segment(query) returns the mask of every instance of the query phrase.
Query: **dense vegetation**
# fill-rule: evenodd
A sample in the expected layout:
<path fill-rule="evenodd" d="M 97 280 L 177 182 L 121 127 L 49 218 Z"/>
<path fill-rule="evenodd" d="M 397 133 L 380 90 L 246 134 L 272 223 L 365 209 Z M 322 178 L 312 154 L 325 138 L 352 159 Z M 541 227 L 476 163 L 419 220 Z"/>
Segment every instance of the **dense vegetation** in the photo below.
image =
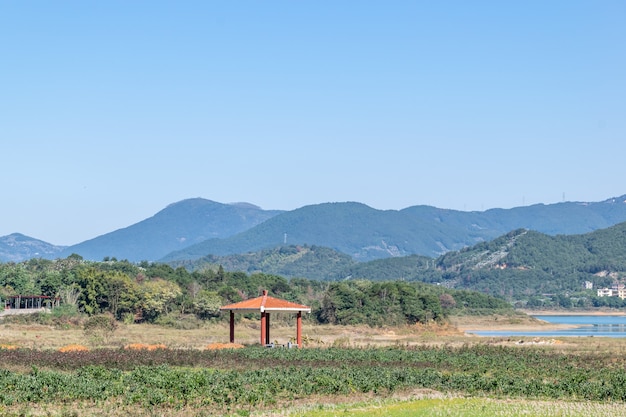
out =
<path fill-rule="evenodd" d="M 515 230 L 489 242 L 483 242 L 459 251 L 449 252 L 435 259 L 417 255 L 389 258 L 359 263 L 331 249 L 317 246 L 284 246 L 243 255 L 207 256 L 199 260 L 171 263 L 175 266 L 184 266 L 191 270 L 224 265 L 226 269 L 238 269 L 250 272 L 268 272 L 288 276 L 299 276 L 330 281 L 347 279 L 416 281 L 439 284 L 452 288 L 473 290 L 503 298 L 522 306 L 537 307 L 624 307 L 626 303 L 617 297 L 597 297 L 595 289 L 622 283 L 626 274 L 626 222 L 615 226 L 583 235 L 553 236 L 523 229 Z M 593 284 L 593 290 L 584 290 L 585 281 Z"/>
<path fill-rule="evenodd" d="M 109 312 L 119 319 L 175 322 L 171 316 L 177 314 L 193 314 L 202 319 L 218 318 L 221 305 L 257 296 L 263 288 L 276 296 L 311 306 L 314 313 L 307 318 L 322 323 L 383 325 L 442 320 L 450 313 L 507 308 L 507 304 L 488 295 L 525 307 L 625 307 L 626 303 L 618 297 L 597 297 L 595 290 L 583 290 L 585 280 L 599 288 L 622 282 L 626 274 L 626 222 L 616 226 L 584 235 L 552 236 L 520 229 L 489 242 L 483 242 L 457 252 L 450 252 L 436 259 L 416 255 L 359 263 L 331 249 L 315 246 L 285 246 L 256 253 L 226 257 L 206 257 L 199 261 L 172 264 L 142 262 L 138 264 L 106 258 L 103 262 L 87 262 L 77 255 L 55 260 L 32 259 L 26 262 L 0 264 L 0 297 L 18 294 L 60 296 L 64 302 L 89 315 Z M 478 291 L 470 297 L 459 289 Z M 284 271 L 292 279 L 283 278 Z"/>
<path fill-rule="evenodd" d="M 314 280 L 336 280 L 345 278 L 345 273 L 359 264 L 346 254 L 321 246 L 295 245 L 285 245 L 250 253 L 224 256 L 208 255 L 196 260 L 171 261 L 167 263 L 175 268 L 182 266 L 192 271 L 218 268 L 220 265 L 227 271 L 242 271 L 250 274 L 257 273 L 263 273 L 291 277 L 304 277 Z"/>
<path fill-rule="evenodd" d="M 412 283 L 397 281 L 376 282 L 361 280 L 326 282 L 301 278 L 286 279 L 276 275 L 259 273 L 227 272 L 221 267 L 190 272 L 182 267 L 175 269 L 165 264 L 144 262 L 137 265 L 126 261 L 108 260 L 101 262 L 84 261 L 78 255 L 54 261 L 35 259 L 20 263 L 0 264 L 0 298 L 15 295 L 40 295 L 60 297 L 66 307 L 73 307 L 90 316 L 109 313 L 119 320 L 155 322 L 161 324 L 182 325 L 178 317 L 191 314 L 200 319 L 215 319 L 221 316 L 219 308 L 223 305 L 258 296 L 264 288 L 272 295 L 312 307 L 312 314 L 304 317 L 315 322 L 337 324 L 366 324 L 374 326 L 410 324 L 418 322 L 442 321 L 451 313 L 477 313 L 511 310 L 510 304 L 483 294 L 449 289 L 417 282 Z"/>
<path fill-rule="evenodd" d="M 437 259 L 437 268 L 442 271 L 441 282 L 456 288 L 467 288 L 506 298 L 513 301 L 520 301 L 531 306 L 585 307 L 621 307 L 626 304 L 618 297 L 597 297 L 595 289 L 621 284 L 626 276 L 626 222 L 615 226 L 583 235 L 551 236 L 527 230 L 516 230 L 490 242 L 484 242 L 458 252 L 451 252 Z M 583 286 L 586 281 L 593 284 L 593 290 L 585 291 Z"/>
<path fill-rule="evenodd" d="M 18 404 L 67 404 L 78 401 L 113 407 L 138 406 L 152 411 L 189 408 L 208 413 L 222 413 L 261 407 L 281 407 L 297 399 L 320 395 L 332 396 L 371 393 L 384 396 L 397 391 L 420 388 L 487 396 L 608 402 L 626 402 L 626 375 L 624 359 L 603 351 L 579 355 L 529 348 L 478 345 L 458 347 L 433 347 L 362 349 L 274 349 L 252 348 L 236 350 L 211 351 L 158 349 L 154 351 L 132 351 L 121 349 L 105 349 L 88 352 L 33 351 L 28 349 L 0 350 L 0 359 L 4 366 L 28 371 L 18 372 L 0 370 L 0 405 L 7 406 Z"/>

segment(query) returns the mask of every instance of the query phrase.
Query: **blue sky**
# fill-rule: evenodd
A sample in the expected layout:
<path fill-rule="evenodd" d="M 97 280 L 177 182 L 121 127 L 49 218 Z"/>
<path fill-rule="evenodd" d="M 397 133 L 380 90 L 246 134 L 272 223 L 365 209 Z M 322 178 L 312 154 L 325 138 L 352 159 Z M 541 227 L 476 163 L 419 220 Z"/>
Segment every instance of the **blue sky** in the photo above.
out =
<path fill-rule="evenodd" d="M 224 203 L 246 201 L 268 209 L 291 209 L 324 202 L 358 201 L 378 209 L 398 209 L 421 204 L 460 210 L 479 210 L 564 201 L 598 201 L 625 194 L 626 155 L 626 1 L 307 1 L 34 1 L 0 0 L 0 128 L 2 200 L 0 207 L 0 236 L 18 232 L 59 245 L 73 244 L 139 222 L 174 202 L 197 196 Z"/>

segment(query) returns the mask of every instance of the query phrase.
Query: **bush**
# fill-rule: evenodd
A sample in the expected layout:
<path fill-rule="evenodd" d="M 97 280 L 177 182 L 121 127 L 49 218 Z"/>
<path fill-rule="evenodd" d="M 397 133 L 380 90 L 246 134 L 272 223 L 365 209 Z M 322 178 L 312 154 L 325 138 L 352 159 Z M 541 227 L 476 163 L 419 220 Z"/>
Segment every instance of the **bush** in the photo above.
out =
<path fill-rule="evenodd" d="M 76 305 L 68 304 L 63 304 L 51 310 L 52 317 L 57 318 L 61 318 L 76 317 L 81 316 L 79 312 Z"/>
<path fill-rule="evenodd" d="M 193 315 L 170 314 L 159 316 L 154 322 L 154 324 L 175 329 L 182 330 L 188 330 L 200 328 L 203 326 L 204 322 Z"/>
<path fill-rule="evenodd" d="M 114 333 L 118 326 L 117 322 L 113 316 L 109 314 L 105 314 L 103 315 L 98 315 L 88 318 L 83 327 L 85 334 L 89 337 L 106 342 L 109 338 Z"/>

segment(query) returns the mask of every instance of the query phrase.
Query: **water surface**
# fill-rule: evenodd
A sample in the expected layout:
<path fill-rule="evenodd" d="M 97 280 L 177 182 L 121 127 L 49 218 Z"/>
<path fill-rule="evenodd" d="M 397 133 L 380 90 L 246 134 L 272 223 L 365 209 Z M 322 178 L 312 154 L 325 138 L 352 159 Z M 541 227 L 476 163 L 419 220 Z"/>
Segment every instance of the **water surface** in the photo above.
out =
<path fill-rule="evenodd" d="M 466 330 L 467 333 L 483 336 L 500 336 L 504 337 L 513 336 L 524 337 L 522 336 L 535 337 L 626 337 L 626 316 L 600 316 L 592 315 L 588 316 L 578 315 L 536 315 L 535 318 L 556 324 L 563 324 L 574 325 L 578 327 L 559 330 L 531 331 L 516 331 L 500 330 L 496 331 L 470 330 Z"/>

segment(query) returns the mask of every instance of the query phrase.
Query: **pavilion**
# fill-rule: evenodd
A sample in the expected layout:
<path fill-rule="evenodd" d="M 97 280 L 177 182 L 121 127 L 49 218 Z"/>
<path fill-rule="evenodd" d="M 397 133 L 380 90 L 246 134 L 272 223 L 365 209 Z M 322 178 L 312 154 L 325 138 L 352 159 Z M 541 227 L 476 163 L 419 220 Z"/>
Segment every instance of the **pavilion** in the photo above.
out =
<path fill-rule="evenodd" d="M 60 304 L 60 297 L 55 297 L 39 295 L 13 295 L 5 297 L 4 308 L 7 309 L 37 309 L 58 307 Z"/>
<path fill-rule="evenodd" d="M 297 313 L 297 327 L 296 338 L 298 347 L 302 347 L 302 312 L 311 313 L 311 308 L 307 306 L 272 297 L 267 295 L 267 290 L 263 290 L 262 296 L 232 304 L 227 305 L 220 308 L 221 311 L 230 311 L 230 342 L 234 344 L 234 316 L 235 312 L 244 313 L 250 313 L 261 312 L 261 327 L 260 342 L 262 346 L 270 345 L 270 313 Z"/>

